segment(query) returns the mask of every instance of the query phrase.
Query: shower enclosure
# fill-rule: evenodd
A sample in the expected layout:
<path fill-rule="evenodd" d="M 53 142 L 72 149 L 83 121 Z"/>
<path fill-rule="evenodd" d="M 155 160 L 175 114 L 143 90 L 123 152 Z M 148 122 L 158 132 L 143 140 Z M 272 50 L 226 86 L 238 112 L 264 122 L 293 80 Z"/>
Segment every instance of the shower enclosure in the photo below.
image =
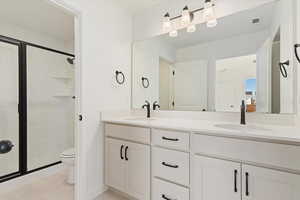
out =
<path fill-rule="evenodd" d="M 75 55 L 26 42 L 2 36 L 0 36 L 0 93 L 1 91 L 0 101 L 0 182 L 6 181 L 10 179 L 30 173 L 60 163 L 60 153 L 66 149 L 73 147 L 74 143 L 74 61 Z"/>

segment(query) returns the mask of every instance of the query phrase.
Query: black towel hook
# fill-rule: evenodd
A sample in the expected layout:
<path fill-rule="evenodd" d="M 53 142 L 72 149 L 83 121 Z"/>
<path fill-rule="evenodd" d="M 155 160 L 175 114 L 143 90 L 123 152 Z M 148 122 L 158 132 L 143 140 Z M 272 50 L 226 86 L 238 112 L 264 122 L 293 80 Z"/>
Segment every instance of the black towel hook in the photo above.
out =
<path fill-rule="evenodd" d="M 295 55 L 296 57 L 299 63 L 300 63 L 300 58 L 298 54 L 297 48 L 300 48 L 300 44 L 296 44 L 294 45 Z"/>
<path fill-rule="evenodd" d="M 287 78 L 288 76 L 286 66 L 289 66 L 290 65 L 290 61 L 288 60 L 285 62 L 280 62 L 279 65 L 280 70 L 281 74 L 284 78 Z"/>
<path fill-rule="evenodd" d="M 116 82 L 121 85 L 125 82 L 125 74 L 124 76 L 123 72 L 119 71 L 116 71 L 115 74 Z M 121 75 L 121 80 L 119 79 L 119 75 Z"/>
<path fill-rule="evenodd" d="M 145 77 L 142 77 L 142 85 L 144 88 L 148 88 L 150 84 L 149 79 Z M 146 85 L 145 83 L 146 81 Z"/>

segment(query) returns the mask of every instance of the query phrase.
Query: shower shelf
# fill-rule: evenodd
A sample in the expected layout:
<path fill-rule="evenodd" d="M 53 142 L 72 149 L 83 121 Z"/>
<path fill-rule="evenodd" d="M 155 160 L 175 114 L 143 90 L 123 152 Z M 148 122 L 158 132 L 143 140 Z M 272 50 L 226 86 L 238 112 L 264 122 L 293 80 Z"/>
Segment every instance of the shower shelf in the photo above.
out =
<path fill-rule="evenodd" d="M 58 97 L 56 98 L 65 97 L 71 97 L 75 95 L 67 94 L 55 94 L 57 95 L 53 95 L 53 97 Z"/>
<path fill-rule="evenodd" d="M 58 76 L 52 76 L 52 78 L 57 79 L 72 79 L 72 77 L 70 76 L 62 76 L 56 75 Z"/>

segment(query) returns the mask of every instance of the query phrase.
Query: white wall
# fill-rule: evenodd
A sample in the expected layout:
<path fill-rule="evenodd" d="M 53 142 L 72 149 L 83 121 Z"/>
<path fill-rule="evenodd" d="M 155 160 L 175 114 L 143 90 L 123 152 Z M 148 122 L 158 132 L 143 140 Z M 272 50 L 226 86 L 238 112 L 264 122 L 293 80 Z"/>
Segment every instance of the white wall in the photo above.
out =
<path fill-rule="evenodd" d="M 151 102 L 151 103 L 155 101 L 159 101 L 159 69 L 160 61 L 159 63 L 160 57 L 172 64 L 175 60 L 175 49 L 164 41 L 162 38 L 155 38 L 150 40 L 138 42 L 134 44 L 133 49 L 133 66 L 132 70 L 133 78 L 132 84 L 133 82 L 132 95 L 133 97 L 132 102 L 134 108 L 140 108 L 144 104 L 146 99 Z M 141 78 L 142 76 L 146 77 L 150 80 L 150 85 L 147 89 L 142 86 Z"/>
<path fill-rule="evenodd" d="M 81 180 L 77 188 L 81 191 L 80 200 L 88 200 L 93 198 L 104 190 L 104 144 L 104 140 L 103 127 L 100 121 L 99 111 L 108 110 L 130 110 L 131 84 L 131 52 L 132 30 L 132 19 L 130 14 L 121 7 L 118 0 L 112 0 L 108 1 L 102 0 L 63 0 L 67 3 L 82 13 L 81 28 L 81 42 L 80 42 L 82 53 L 81 57 L 82 71 L 81 84 L 82 96 L 81 103 L 83 118 L 81 134 L 79 137 L 80 141 L 83 145 L 79 150 L 83 159 L 80 160 Z M 124 85 L 118 85 L 115 81 L 115 70 L 122 70 L 126 77 L 126 81 Z"/>
<path fill-rule="evenodd" d="M 186 1 L 181 0 L 177 1 L 169 0 L 150 9 L 144 11 L 139 14 L 134 16 L 133 25 L 133 32 L 134 40 L 143 40 L 147 38 L 150 38 L 154 36 L 163 34 L 162 25 L 162 19 L 166 12 L 169 12 L 171 16 L 175 16 L 179 15 L 182 9 L 185 5 L 189 5 L 189 9 L 194 9 L 198 8 L 203 7 L 204 0 L 198 1 L 200 0 L 184 0 Z M 275 0 L 224 0 L 222 1 L 218 0 L 215 7 L 218 18 L 226 16 L 241 11 L 257 7 L 264 4 L 269 2 L 273 2 Z M 195 16 L 195 22 L 199 23 L 203 22 L 201 18 L 201 13 Z M 177 27 L 181 28 L 180 27 L 179 23 L 177 23 Z"/>
<path fill-rule="evenodd" d="M 35 30 L 27 29 L 25 24 L 22 28 L 21 26 L 7 23 L 2 20 L 0 22 L 0 35 L 17 39 L 47 47 L 66 52 L 71 53 L 75 52 L 74 51 L 74 42 L 73 40 L 67 41 L 57 38 L 45 33 L 41 33 Z"/>

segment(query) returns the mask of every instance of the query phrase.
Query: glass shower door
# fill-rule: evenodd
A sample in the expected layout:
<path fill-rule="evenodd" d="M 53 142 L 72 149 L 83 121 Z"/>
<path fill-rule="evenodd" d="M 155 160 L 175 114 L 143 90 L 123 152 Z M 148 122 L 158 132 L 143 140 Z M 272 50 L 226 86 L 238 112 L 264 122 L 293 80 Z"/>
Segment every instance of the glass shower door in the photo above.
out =
<path fill-rule="evenodd" d="M 19 99 L 19 45 L 12 42 L 5 42 L 0 39 L 0 94 L 0 161 L 0 179 L 11 175 L 19 172 L 19 115 L 18 111 Z"/>

